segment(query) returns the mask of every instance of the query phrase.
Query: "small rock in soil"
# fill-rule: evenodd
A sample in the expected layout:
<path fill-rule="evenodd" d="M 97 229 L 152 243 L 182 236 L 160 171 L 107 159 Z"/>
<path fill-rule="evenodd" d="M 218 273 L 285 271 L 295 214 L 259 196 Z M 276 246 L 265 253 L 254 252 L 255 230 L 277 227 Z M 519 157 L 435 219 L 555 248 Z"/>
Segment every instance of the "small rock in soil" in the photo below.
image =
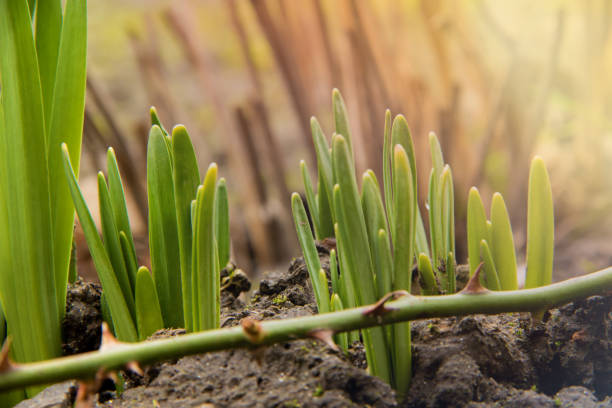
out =
<path fill-rule="evenodd" d="M 67 381 L 62 383 L 56 384 L 48 387 L 32 398 L 21 402 L 13 408 L 67 408 L 72 407 L 73 401 L 76 395 L 77 386 L 75 381 Z"/>

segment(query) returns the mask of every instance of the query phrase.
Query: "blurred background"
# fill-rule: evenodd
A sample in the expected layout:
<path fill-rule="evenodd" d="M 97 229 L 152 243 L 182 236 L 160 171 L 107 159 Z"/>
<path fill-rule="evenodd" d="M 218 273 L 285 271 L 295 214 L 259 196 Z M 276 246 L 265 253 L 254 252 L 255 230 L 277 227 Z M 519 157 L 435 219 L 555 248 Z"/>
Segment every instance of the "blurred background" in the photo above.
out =
<path fill-rule="evenodd" d="M 492 192 L 501 191 L 510 212 L 519 258 L 524 258 L 527 179 L 532 156 L 543 155 L 550 173 L 555 203 L 556 234 L 555 280 L 592 271 L 612 263 L 612 85 L 612 1 L 444 0 L 89 0 L 88 90 L 81 182 L 91 205 L 97 213 L 95 173 L 105 167 L 105 146 L 114 146 L 129 195 L 132 224 L 140 243 L 141 263 L 147 264 L 145 157 L 150 105 L 155 105 L 167 129 L 178 123 L 188 126 L 202 170 L 213 160 L 220 165 L 220 174 L 227 179 L 230 196 L 233 260 L 251 276 L 266 270 L 286 268 L 290 259 L 300 255 L 290 212 L 290 192 L 303 190 L 298 162 L 303 158 L 312 170 L 316 168 L 309 126 L 309 118 L 316 115 L 329 138 L 332 132 L 331 91 L 334 86 L 342 91 L 350 116 L 359 173 L 371 167 L 380 175 L 384 113 L 386 107 L 407 117 L 416 146 L 421 211 L 423 215 L 430 165 L 427 132 L 436 131 L 455 180 L 458 261 L 465 262 L 465 207 L 469 186 L 477 185 L 488 208 Z M 82 274 L 93 277 L 83 237 L 78 240 Z"/>

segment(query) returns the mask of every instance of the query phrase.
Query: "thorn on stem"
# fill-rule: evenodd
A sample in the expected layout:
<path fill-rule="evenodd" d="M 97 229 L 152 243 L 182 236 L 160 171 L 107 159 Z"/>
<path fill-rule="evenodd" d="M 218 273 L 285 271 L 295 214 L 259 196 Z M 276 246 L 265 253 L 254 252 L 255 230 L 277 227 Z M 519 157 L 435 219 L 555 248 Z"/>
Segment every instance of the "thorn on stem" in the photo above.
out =
<path fill-rule="evenodd" d="M 382 315 L 396 309 L 391 307 L 386 306 L 386 302 L 390 300 L 394 300 L 404 296 L 411 296 L 411 294 L 404 290 L 398 290 L 385 294 L 379 301 L 372 305 L 363 312 L 364 317 L 365 316 L 371 315 L 380 316 Z"/>
<path fill-rule="evenodd" d="M 480 282 L 480 274 L 484 266 L 484 262 L 481 262 L 476 269 L 473 275 L 470 279 L 466 285 L 459 293 L 464 294 L 480 294 L 485 293 L 490 291 L 482 286 Z"/>
<path fill-rule="evenodd" d="M 316 339 L 321 341 L 327 345 L 335 351 L 339 351 L 340 349 L 334 341 L 332 337 L 335 331 L 327 329 L 318 329 L 312 331 L 308 333 L 308 336 Z"/>
<path fill-rule="evenodd" d="M 99 350 L 102 351 L 107 351 L 114 348 L 126 344 L 117 340 L 110 330 L 108 325 L 105 321 L 102 324 L 102 337 L 101 344 Z M 131 361 L 125 364 L 125 368 L 143 377 L 144 373 L 137 361 Z M 111 379 L 115 380 L 114 378 Z"/>
<path fill-rule="evenodd" d="M 244 333 L 247 338 L 251 343 L 256 344 L 260 343 L 263 339 L 264 335 L 261 326 L 260 322 L 250 318 L 245 318 L 241 320 L 241 325 Z"/>

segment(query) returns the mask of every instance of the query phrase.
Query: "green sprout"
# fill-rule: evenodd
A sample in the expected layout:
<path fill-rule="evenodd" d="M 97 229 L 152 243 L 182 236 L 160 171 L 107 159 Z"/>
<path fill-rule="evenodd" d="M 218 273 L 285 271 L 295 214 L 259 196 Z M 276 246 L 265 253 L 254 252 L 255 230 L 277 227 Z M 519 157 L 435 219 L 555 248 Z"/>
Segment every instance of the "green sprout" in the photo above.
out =
<path fill-rule="evenodd" d="M 8 334 L 13 340 L 12 357 L 19 362 L 47 359 L 61 354 L 61 321 L 64 315 L 73 239 L 74 210 L 63 174 L 61 142 L 67 143 L 72 152 L 72 160 L 78 173 L 82 136 L 85 96 L 87 29 L 86 1 L 66 0 L 51 0 L 36 2 L 21 0 L 0 1 L 0 238 L 0 301 L 3 311 L 0 315 L 0 342 Z M 25 396 L 33 396 L 40 388 L 0 396 L 0 406 L 12 406 Z"/>
<path fill-rule="evenodd" d="M 220 312 L 220 269 L 229 261 L 229 223 L 227 191 L 224 179 L 217 180 L 217 167 L 214 163 L 210 165 L 201 186 L 195 153 L 189 135 L 183 126 L 176 126 L 170 135 L 165 131 L 153 107 L 151 113 L 153 125 L 150 132 L 147 155 L 147 181 L 149 200 L 149 243 L 151 255 L 151 272 L 145 267 L 138 268 L 135 249 L 128 216 L 123 187 L 114 152 L 109 148 L 107 157 L 108 183 L 101 172 L 98 176 L 99 197 L 103 242 L 98 233 L 71 168 L 67 147 L 64 146 L 64 163 L 77 213 L 104 290 L 104 297 L 108 310 L 107 317 L 119 339 L 130 342 L 145 339 L 158 329 L 172 327 L 185 327 L 189 332 L 219 328 Z"/>
<path fill-rule="evenodd" d="M 296 229 L 313 285 L 320 313 L 335 311 L 371 303 L 392 291 L 411 291 L 412 265 L 418 264 L 424 294 L 455 293 L 455 277 L 454 198 L 452 174 L 448 165 L 444 162 L 437 137 L 431 133 L 430 140 L 433 168 L 431 172 L 428 202 L 431 240 L 427 239 L 423 221 L 417 203 L 417 180 L 414 144 L 405 118 L 399 114 L 392 122 L 390 110 L 385 115 L 383 154 L 383 190 L 371 169 L 363 174 L 360 191 L 356 178 L 350 129 L 345 105 L 339 92 L 334 89 L 332 96 L 335 130 L 330 146 L 317 120 L 311 118 L 311 129 L 317 157 L 317 189 L 315 193 L 305 161 L 300 164 L 306 197 L 314 225 L 314 238 L 299 195 L 293 194 L 292 205 Z M 406 392 L 411 374 L 410 323 L 401 323 L 390 328 L 361 331 L 371 372 L 392 384 L 401 392 Z M 321 271 L 314 241 L 336 236 L 337 252 L 333 251 L 330 258 L 330 272 L 332 283 L 332 294 L 330 298 L 325 274 Z M 355 333 L 336 335 L 336 340 L 345 351 L 349 343 L 360 338 Z"/>
<path fill-rule="evenodd" d="M 417 203 L 416 168 L 413 142 L 404 116 L 397 116 L 392 123 L 390 111 L 386 113 L 385 127 L 383 192 L 373 171 L 364 172 L 360 191 L 356 178 L 351 137 L 345 105 L 339 92 L 335 89 L 332 95 L 335 130 L 330 146 L 317 120 L 311 119 L 312 134 L 318 160 L 317 164 L 318 174 L 316 195 L 305 163 L 301 162 L 301 171 L 314 228 L 313 236 L 300 196 L 296 193 L 292 196 L 292 206 L 297 233 L 311 279 L 320 314 L 372 303 L 393 290 L 410 291 L 412 268 L 417 253 L 423 255 L 423 263 L 428 262 L 430 253 Z M 385 328 L 373 328 L 361 331 L 371 372 L 403 391 L 407 389 L 411 375 L 410 324 L 406 322 Z M 443 226 L 453 219 L 452 179 L 448 170 L 444 169 L 440 177 L 439 195 L 446 198 L 445 204 L 439 206 L 439 217 L 434 217 L 444 235 L 435 237 L 440 243 L 442 257 L 437 264 L 446 264 L 449 252 L 454 263 L 454 239 L 446 239 L 454 234 L 454 229 Z M 321 268 L 314 240 L 336 236 L 337 251 L 332 249 L 330 256 L 331 298 L 328 288 L 326 275 Z M 337 334 L 335 339 L 345 351 L 352 341 L 359 339 L 357 332 Z M 437 292 L 437 283 L 430 266 L 427 284 L 431 293 Z M 454 282 L 444 286 L 454 291 Z"/>
<path fill-rule="evenodd" d="M 444 161 L 439 141 L 433 132 L 429 136 L 432 167 L 430 174 L 427 203 L 430 237 L 428 241 L 417 201 L 417 184 L 415 151 L 409 128 L 403 116 L 399 115 L 392 121 L 390 112 L 386 111 L 383 146 L 383 187 L 382 191 L 374 172 L 368 169 L 363 175 L 360 190 L 356 179 L 351 138 L 345 105 L 338 91 L 334 89 L 332 96 L 335 131 L 329 145 L 317 120 L 311 118 L 311 129 L 317 157 L 317 191 L 313 187 L 306 163 L 302 161 L 300 166 L 314 231 L 313 236 L 300 195 L 293 193 L 292 204 L 295 224 L 320 314 L 372 303 L 393 291 L 411 291 L 412 270 L 415 263 L 419 272 L 421 295 L 453 294 L 456 290 L 455 264 L 454 189 L 451 169 Z M 482 262 L 482 284 L 492 290 L 516 290 L 518 286 L 515 248 L 508 212 L 502 196 L 498 193 L 493 195 L 489 222 L 477 188 L 472 188 L 469 193 L 467 222 L 470 277 Z M 543 161 L 537 157 L 533 162 L 530 177 L 528 228 L 528 288 L 551 283 L 553 221 L 550 185 Z M 400 323 L 391 328 L 363 330 L 362 336 L 371 372 L 392 384 L 400 394 L 405 393 L 410 382 L 410 323 Z M 332 236 L 336 237 L 337 251 L 330 253 L 331 298 L 328 291 L 327 278 L 320 265 L 314 239 L 320 240 Z M 356 332 L 334 336 L 344 350 L 356 338 Z"/>
<path fill-rule="evenodd" d="M 517 276 L 517 264 L 512 230 L 507 209 L 501 194 L 494 193 L 491 203 L 491 220 L 487 220 L 482 200 L 477 189 L 473 186 L 469 192 L 467 221 L 468 257 L 471 277 L 481 261 L 485 272 L 484 285 L 491 290 L 514 290 L 518 289 Z M 552 283 L 552 267 L 554 244 L 554 218 L 552 196 L 549 178 L 543 160 L 536 156 L 532 161 L 529 179 L 527 229 L 528 233 L 527 248 L 527 273 L 525 287 L 530 288 L 546 285 Z"/>

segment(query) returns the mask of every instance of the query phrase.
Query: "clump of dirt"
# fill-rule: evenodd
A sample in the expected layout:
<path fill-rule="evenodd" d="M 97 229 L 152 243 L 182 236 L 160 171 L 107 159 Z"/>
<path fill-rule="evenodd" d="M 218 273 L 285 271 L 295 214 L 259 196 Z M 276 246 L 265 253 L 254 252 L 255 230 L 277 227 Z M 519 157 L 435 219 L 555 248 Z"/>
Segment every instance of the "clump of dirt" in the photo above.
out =
<path fill-rule="evenodd" d="M 579 406 L 563 402 L 576 397 L 576 386 L 582 386 L 580 393 L 588 392 L 588 399 L 596 402 L 598 398 L 607 404 L 612 404 L 612 354 L 611 323 L 612 297 L 594 296 L 551 311 L 546 322 L 532 323 L 530 316 L 525 314 L 509 314 L 494 316 L 477 315 L 458 318 L 432 319 L 412 322 L 414 375 L 404 407 L 476 406 Z"/>
<path fill-rule="evenodd" d="M 79 279 L 74 283 L 69 285 L 67 294 L 66 307 L 66 313 L 62 323 L 63 341 L 64 339 L 63 349 L 64 355 L 69 355 L 81 353 L 98 349 L 100 345 L 102 316 L 100 303 L 101 289 L 100 285 L 96 283 L 88 282 Z"/>
<path fill-rule="evenodd" d="M 385 407 L 395 406 L 395 400 L 389 386 L 371 377 L 364 371 L 351 365 L 343 356 L 331 350 L 319 342 L 311 340 L 302 340 L 293 342 L 283 343 L 253 351 L 235 350 L 182 358 L 175 364 L 163 364 L 157 377 L 146 386 L 129 389 L 111 405 L 116 407 L 149 406 L 153 400 L 166 407 L 200 406 L 206 402 L 218 407 L 298 407 L 302 406 L 323 407 L 333 406 L 342 407 L 362 406 Z"/>
<path fill-rule="evenodd" d="M 584 386 L 594 391 L 597 396 L 602 397 L 612 395 L 612 296 L 595 296 L 566 305 L 558 309 L 552 310 L 548 322 L 537 327 L 529 333 L 529 351 L 531 359 L 535 365 L 540 381 L 538 386 L 544 392 L 550 394 L 565 386 L 576 385 Z"/>

